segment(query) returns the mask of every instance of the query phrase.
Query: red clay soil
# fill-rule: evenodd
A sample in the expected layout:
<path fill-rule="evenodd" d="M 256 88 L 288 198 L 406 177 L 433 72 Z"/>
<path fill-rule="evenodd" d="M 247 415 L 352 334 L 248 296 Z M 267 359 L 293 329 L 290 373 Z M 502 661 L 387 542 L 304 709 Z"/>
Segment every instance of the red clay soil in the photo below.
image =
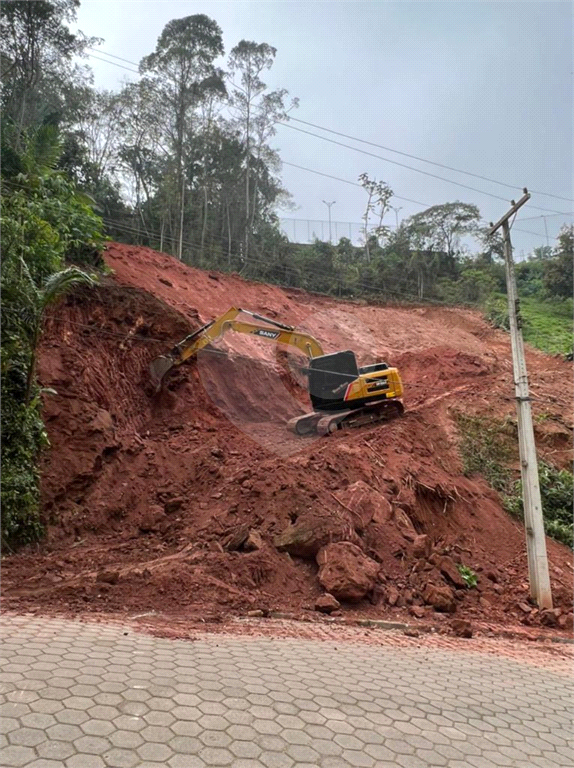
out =
<path fill-rule="evenodd" d="M 379 566 L 377 582 L 364 601 L 342 605 L 343 616 L 447 622 L 428 602 L 428 585 L 450 588 L 458 617 L 492 625 L 540 625 L 540 615 L 528 602 L 527 571 L 523 526 L 504 513 L 497 495 L 480 476 L 463 476 L 454 413 L 460 411 L 515 418 L 508 335 L 491 328 L 477 312 L 459 309 L 376 306 L 339 301 L 243 280 L 240 276 L 200 271 L 146 248 L 110 243 L 105 259 L 114 272 L 97 290 L 68 297 L 47 319 L 39 363 L 40 382 L 58 393 L 45 395 L 44 413 L 51 445 L 43 461 L 42 492 L 47 535 L 42 544 L 2 558 L 4 609 L 129 616 L 150 611 L 179 622 L 277 610 L 312 616 L 315 600 L 322 594 L 314 552 L 291 555 L 275 547 L 277 537 L 298 524 L 314 526 L 327 541 L 353 541 Z M 306 409 L 306 396 L 294 358 L 265 341 L 230 334 L 212 351 L 175 371 L 163 395 L 152 396 L 146 366 L 196 326 L 238 305 L 308 330 L 322 342 L 326 352 L 353 348 L 362 365 L 380 358 L 400 368 L 405 387 L 404 418 L 319 439 L 298 438 L 285 431 L 285 421 Z M 529 348 L 527 355 L 534 399 L 539 453 L 560 467 L 572 460 L 571 364 Z M 572 551 L 548 539 L 556 617 L 543 617 L 556 633 L 571 628 Z M 478 575 L 477 590 L 455 585 L 449 564 L 470 566 Z M 431 549 L 421 556 L 420 550 L 419 534 L 428 534 Z"/>

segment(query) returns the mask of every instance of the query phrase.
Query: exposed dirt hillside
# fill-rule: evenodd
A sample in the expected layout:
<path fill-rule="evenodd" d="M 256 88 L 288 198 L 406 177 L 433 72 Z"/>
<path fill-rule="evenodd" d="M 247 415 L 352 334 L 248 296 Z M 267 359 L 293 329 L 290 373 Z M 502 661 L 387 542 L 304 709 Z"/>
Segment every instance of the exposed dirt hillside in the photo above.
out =
<path fill-rule="evenodd" d="M 313 611 L 315 600 L 326 591 L 318 580 L 337 587 L 348 569 L 368 586 L 364 599 L 342 600 L 344 614 L 443 621 L 454 610 L 457 617 L 501 622 L 539 624 L 540 616 L 528 605 L 527 574 L 523 528 L 502 510 L 498 497 L 480 477 L 463 477 L 453 411 L 515 416 L 508 336 L 489 327 L 479 314 L 464 309 L 380 307 L 342 302 L 189 268 L 150 249 L 110 244 L 105 259 L 115 274 L 94 292 L 71 297 L 47 319 L 39 366 L 42 384 L 58 392 L 45 398 L 45 415 L 52 448 L 44 459 L 42 490 L 48 536 L 40 548 L 3 559 L 4 606 L 45 611 L 155 612 L 192 618 L 260 610 Z M 228 355 L 204 353 L 196 363 L 178 369 L 161 398 L 151 396 L 146 376 L 148 362 L 196 327 L 232 306 L 240 306 L 309 330 L 330 351 L 353 348 L 363 364 L 382 358 L 399 367 L 405 384 L 405 417 L 391 422 L 322 438 L 297 438 L 286 431 L 284 421 L 306 409 L 305 392 L 293 358 L 266 342 L 230 334 L 215 346 Z M 571 364 L 531 349 L 527 352 L 535 414 L 544 414 L 537 427 L 540 453 L 562 467 L 572 459 Z M 548 540 L 558 631 L 570 624 L 572 551 Z M 457 571 L 461 563 L 478 573 L 478 589 L 466 589 Z"/>

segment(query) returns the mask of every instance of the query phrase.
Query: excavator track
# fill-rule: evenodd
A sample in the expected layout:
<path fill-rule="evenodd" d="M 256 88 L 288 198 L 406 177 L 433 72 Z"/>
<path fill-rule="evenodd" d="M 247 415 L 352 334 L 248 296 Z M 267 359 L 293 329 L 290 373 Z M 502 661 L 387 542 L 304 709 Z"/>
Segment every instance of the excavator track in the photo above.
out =
<path fill-rule="evenodd" d="M 394 418 L 400 416 L 404 413 L 404 405 L 398 400 L 382 401 L 359 409 L 327 412 L 315 412 L 294 418 L 289 421 L 287 426 L 290 431 L 301 436 L 307 436 L 315 434 L 327 436 L 341 429 L 355 428 Z"/>
<path fill-rule="evenodd" d="M 321 412 L 312 412 L 292 419 L 287 422 L 287 426 L 288 430 L 299 436 L 307 436 L 317 434 L 317 425 L 323 415 Z"/>

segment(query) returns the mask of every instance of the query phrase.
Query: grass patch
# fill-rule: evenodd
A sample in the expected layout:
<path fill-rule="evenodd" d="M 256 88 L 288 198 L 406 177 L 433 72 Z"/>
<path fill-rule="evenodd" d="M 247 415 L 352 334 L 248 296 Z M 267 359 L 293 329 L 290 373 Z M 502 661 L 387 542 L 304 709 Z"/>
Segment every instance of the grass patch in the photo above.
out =
<path fill-rule="evenodd" d="M 496 420 L 465 414 L 458 412 L 455 417 L 460 437 L 460 449 L 464 475 L 469 476 L 480 473 L 494 489 L 504 496 L 512 493 L 514 485 L 514 475 L 509 465 L 516 456 L 516 448 L 506 430 L 504 423 Z"/>
<path fill-rule="evenodd" d="M 521 312 L 523 320 L 522 330 L 524 341 L 550 354 L 566 354 L 572 352 L 574 341 L 573 325 L 572 321 L 573 313 L 573 299 L 557 299 L 550 301 L 545 301 L 531 297 L 521 298 Z M 496 327 L 509 330 L 507 301 L 506 297 L 499 295 L 488 302 L 485 312 L 487 319 Z"/>
<path fill-rule="evenodd" d="M 511 463 L 517 459 L 517 444 L 504 422 L 477 416 L 471 416 L 459 412 L 455 416 L 460 438 L 460 449 L 465 475 L 481 474 L 493 488 L 499 492 L 504 507 L 513 516 L 523 520 L 522 484 L 511 467 Z M 566 470 L 559 470 L 545 462 L 539 462 L 539 479 L 545 530 L 547 535 L 573 548 L 574 479 L 573 474 Z"/>
<path fill-rule="evenodd" d="M 572 322 L 573 304 L 572 299 L 561 300 L 557 299 L 551 302 L 537 300 L 529 297 L 521 302 L 523 316 L 526 322 L 523 330 L 524 340 L 534 346 L 546 352 L 565 354 L 573 350 L 573 337 Z"/>

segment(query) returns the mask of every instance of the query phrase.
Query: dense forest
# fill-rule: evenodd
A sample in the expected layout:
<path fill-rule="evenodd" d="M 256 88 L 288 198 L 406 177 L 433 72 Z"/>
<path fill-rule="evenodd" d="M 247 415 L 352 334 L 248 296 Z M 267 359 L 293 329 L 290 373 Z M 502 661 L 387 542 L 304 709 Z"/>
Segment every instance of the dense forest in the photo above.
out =
<path fill-rule="evenodd" d="M 394 194 L 386 183 L 374 181 L 366 171 L 359 179 L 365 191 L 364 236 L 360 248 L 343 237 L 337 245 L 318 241 L 311 245 L 291 244 L 278 227 L 278 211 L 289 206 L 290 196 L 281 183 L 281 159 L 272 145 L 276 125 L 299 105 L 284 89 L 270 90 L 264 81 L 274 62 L 277 50 L 267 43 L 241 40 L 225 55 L 220 26 L 203 14 L 170 21 L 160 33 L 155 48 L 139 62 L 139 79 L 115 92 L 95 90 L 86 56 L 99 41 L 72 30 L 80 0 L 14 0 L 3 4 L 0 24 L 2 211 L 2 419 L 4 440 L 2 502 L 10 512 L 3 524 L 4 542 L 33 540 L 39 533 L 37 456 L 46 439 L 41 417 L 41 395 L 35 380 L 35 357 L 45 309 L 77 283 L 92 284 L 97 278 L 105 237 L 151 245 L 195 266 L 240 272 L 244 277 L 355 299 L 473 304 L 485 308 L 493 322 L 503 327 L 507 321 L 504 305 L 505 282 L 500 239 L 487 237 L 478 207 L 461 201 L 441 203 L 404 220 L 394 232 L 384 224 Z M 574 228 L 565 225 L 555 245 L 538 249 L 516 267 L 520 291 L 524 298 L 526 338 L 553 352 L 571 352 L 572 338 L 567 319 L 572 313 L 573 250 Z"/>

